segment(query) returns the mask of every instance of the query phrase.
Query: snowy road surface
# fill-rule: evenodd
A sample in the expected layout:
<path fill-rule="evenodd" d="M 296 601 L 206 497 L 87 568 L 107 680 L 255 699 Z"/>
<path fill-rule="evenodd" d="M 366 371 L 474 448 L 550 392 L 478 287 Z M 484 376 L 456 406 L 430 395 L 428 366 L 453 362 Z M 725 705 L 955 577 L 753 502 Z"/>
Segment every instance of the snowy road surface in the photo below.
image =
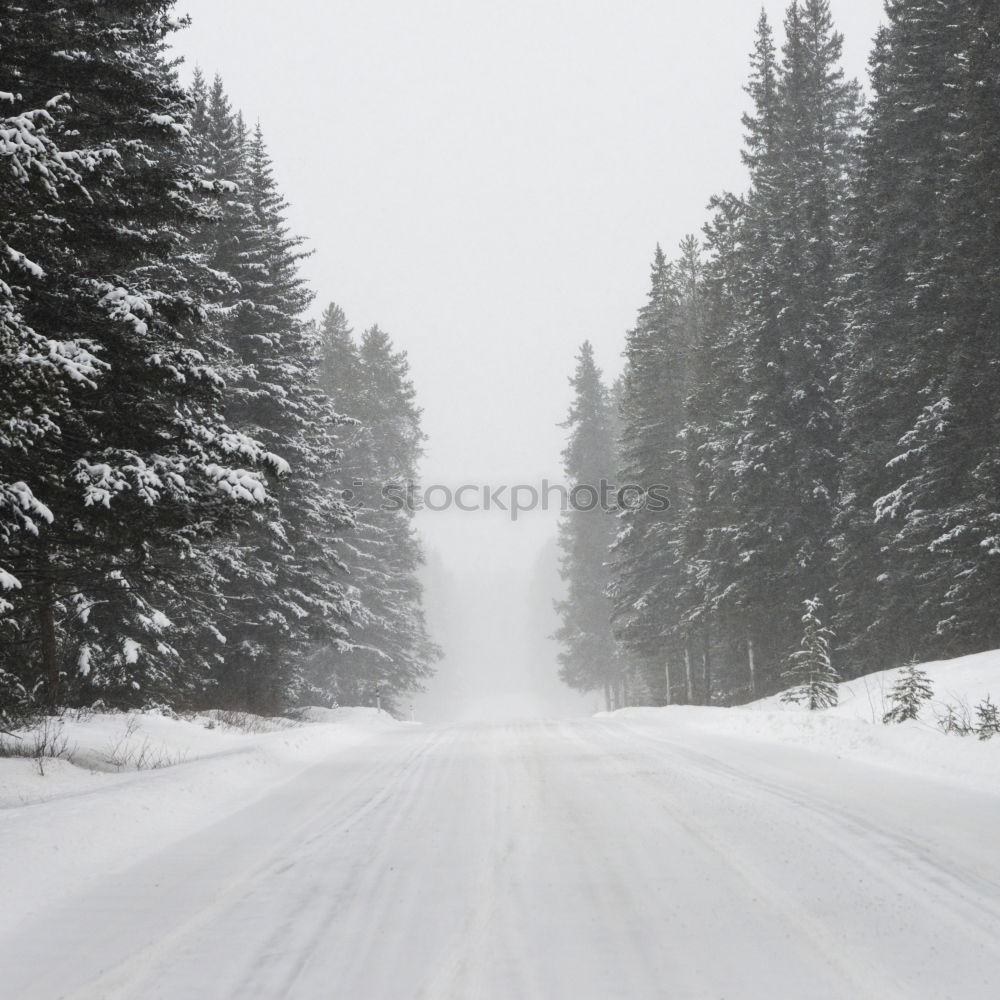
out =
<path fill-rule="evenodd" d="M 444 728 L 406 727 L 330 758 L 242 811 L 39 914 L 0 941 L 0 992 L 5 1000 L 73 998 L 433 1000 L 669 1000 L 996 998 L 1000 988 L 1000 799 L 802 750 L 613 719 Z"/>

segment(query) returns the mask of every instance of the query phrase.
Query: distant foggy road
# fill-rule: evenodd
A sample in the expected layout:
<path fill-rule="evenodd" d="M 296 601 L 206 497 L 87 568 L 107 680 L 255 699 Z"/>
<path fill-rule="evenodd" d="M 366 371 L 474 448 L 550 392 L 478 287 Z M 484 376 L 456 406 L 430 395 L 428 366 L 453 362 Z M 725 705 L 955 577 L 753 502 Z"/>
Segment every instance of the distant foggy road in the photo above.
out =
<path fill-rule="evenodd" d="M 5 1000 L 54 1000 L 58 997 L 187 1000 L 271 998 L 358 1000 L 645 1000 L 927 998 L 994 998 L 1000 962 L 1000 801 L 797 750 L 648 729 L 600 719 L 566 723 L 405 729 L 320 764 L 264 799 L 140 865 L 123 868 L 87 897 L 70 901 L 0 945 L 0 992 Z"/>

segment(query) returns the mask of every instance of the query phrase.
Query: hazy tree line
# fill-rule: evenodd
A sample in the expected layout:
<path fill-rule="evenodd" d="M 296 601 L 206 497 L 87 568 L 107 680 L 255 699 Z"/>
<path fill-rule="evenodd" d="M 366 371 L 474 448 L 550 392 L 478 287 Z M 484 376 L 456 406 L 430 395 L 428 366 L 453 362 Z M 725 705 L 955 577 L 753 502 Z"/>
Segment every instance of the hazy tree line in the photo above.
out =
<path fill-rule="evenodd" d="M 0 715 L 7 721 L 46 706 L 214 705 L 274 713 L 297 703 L 368 702 L 378 685 L 388 700 L 428 677 L 436 652 L 426 635 L 416 574 L 421 555 L 406 513 L 380 510 L 378 487 L 384 480 L 412 480 L 423 437 L 405 357 L 377 327 L 355 339 L 340 308 L 330 306 L 320 325 L 303 318 L 313 296 L 299 275 L 303 244 L 290 233 L 263 134 L 232 110 L 220 80 L 183 88 L 165 45 L 178 25 L 167 1 L 38 3 L 6 9 L 3 16 L 0 145 Z"/>
<path fill-rule="evenodd" d="M 984 0 L 890 0 L 870 61 L 870 99 L 840 70 L 841 46 L 826 0 L 800 0 L 787 9 L 781 46 L 762 14 L 752 57 L 743 153 L 750 187 L 713 198 L 702 239 L 687 238 L 673 261 L 656 249 L 649 295 L 626 342 L 616 466 L 622 481 L 671 486 L 673 504 L 667 515 L 632 509 L 618 515 L 614 539 L 603 557 L 573 555 L 609 535 L 607 519 L 574 517 L 564 528 L 568 581 L 595 602 L 603 572 L 610 628 L 619 648 L 597 668 L 565 669 L 568 683 L 593 688 L 631 678 L 637 699 L 729 702 L 776 690 L 801 637 L 804 605 L 816 628 L 831 628 L 834 662 L 842 676 L 1000 646 L 1000 282 L 1000 7 Z M 599 388 L 578 386 L 575 407 L 607 408 Z M 573 617 L 588 613 L 571 594 L 564 632 L 583 637 Z M 610 462 L 605 438 L 589 464 Z M 607 416 L 572 419 L 577 443 L 584 425 Z M 574 457 L 566 466 L 571 479 L 587 465 Z"/>

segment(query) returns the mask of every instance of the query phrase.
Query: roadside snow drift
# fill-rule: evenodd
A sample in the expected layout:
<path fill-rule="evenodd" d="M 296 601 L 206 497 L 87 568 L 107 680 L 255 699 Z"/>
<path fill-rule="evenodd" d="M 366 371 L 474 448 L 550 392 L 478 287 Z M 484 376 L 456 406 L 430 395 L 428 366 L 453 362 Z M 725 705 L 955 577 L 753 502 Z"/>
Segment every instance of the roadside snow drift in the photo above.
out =
<path fill-rule="evenodd" d="M 0 758 L 0 883 L 4 888 L 5 907 L 0 908 L 0 934 L 66 892 L 69 885 L 77 889 L 134 863 L 244 807 L 328 756 L 363 743 L 380 733 L 409 727 L 374 709 L 354 708 L 332 710 L 316 708 L 303 711 L 303 723 L 216 711 L 185 719 L 150 713 L 79 714 L 48 720 L 38 732 L 23 734 L 24 751 L 43 738 L 63 756 L 54 759 Z"/>
<path fill-rule="evenodd" d="M 974 718 L 974 707 L 991 694 L 994 702 L 1000 701 L 1000 651 L 991 651 L 951 660 L 920 665 L 930 678 L 935 695 L 922 709 L 917 719 L 898 724 L 883 724 L 881 720 L 890 706 L 889 694 L 903 668 L 868 675 L 839 685 L 839 704 L 833 708 L 811 712 L 800 706 L 783 704 L 778 695 L 733 709 L 680 706 L 626 709 L 600 715 L 634 729 L 657 730 L 702 732 L 749 740 L 794 745 L 807 750 L 857 760 L 987 792 L 1000 793 L 1000 736 L 982 743 L 973 735 L 963 737 L 942 732 L 937 722 L 951 707 Z"/>

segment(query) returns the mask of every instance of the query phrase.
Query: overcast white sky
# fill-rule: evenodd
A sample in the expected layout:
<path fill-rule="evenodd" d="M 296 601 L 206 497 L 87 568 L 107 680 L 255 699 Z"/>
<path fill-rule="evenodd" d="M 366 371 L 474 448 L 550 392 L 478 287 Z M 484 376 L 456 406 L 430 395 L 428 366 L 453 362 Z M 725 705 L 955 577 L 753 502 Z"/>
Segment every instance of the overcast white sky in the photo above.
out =
<path fill-rule="evenodd" d="M 263 124 L 296 231 L 308 237 L 316 255 L 304 264 L 321 307 L 333 299 L 342 305 L 358 330 L 377 321 L 409 352 L 428 436 L 425 482 L 533 482 L 558 473 L 569 376 L 578 344 L 590 338 L 607 373 L 620 370 L 622 340 L 646 294 L 649 263 L 657 241 L 672 250 L 686 233 L 700 231 L 711 194 L 744 186 L 739 156 L 745 79 L 760 2 L 747 0 L 243 0 L 179 0 L 194 21 L 175 46 L 188 62 L 222 74 L 234 103 Z M 495 515 L 422 516 L 423 530 L 445 560 L 456 566 L 483 561 L 528 566 L 551 521 L 535 517 L 512 530 Z M 846 67 L 862 79 L 882 0 L 838 0 L 833 10 L 846 39 Z M 785 4 L 769 0 L 765 6 L 779 25 Z"/>

